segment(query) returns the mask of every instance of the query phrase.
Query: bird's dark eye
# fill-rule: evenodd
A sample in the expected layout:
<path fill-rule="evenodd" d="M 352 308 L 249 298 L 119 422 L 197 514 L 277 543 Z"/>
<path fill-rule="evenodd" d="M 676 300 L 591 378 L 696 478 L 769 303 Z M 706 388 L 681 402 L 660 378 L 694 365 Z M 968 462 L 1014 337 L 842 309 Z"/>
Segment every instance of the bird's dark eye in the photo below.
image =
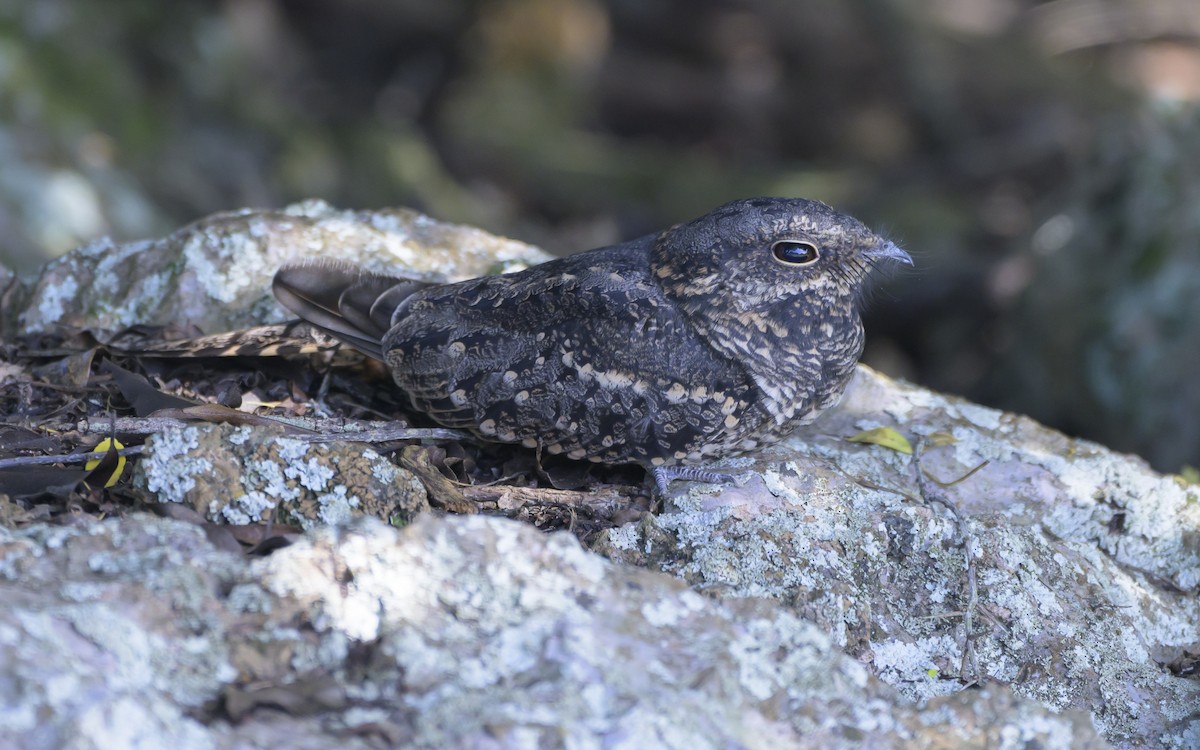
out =
<path fill-rule="evenodd" d="M 779 240 L 772 245 L 772 254 L 777 261 L 787 265 L 807 265 L 816 261 L 820 256 L 818 248 L 812 243 L 794 240 Z"/>

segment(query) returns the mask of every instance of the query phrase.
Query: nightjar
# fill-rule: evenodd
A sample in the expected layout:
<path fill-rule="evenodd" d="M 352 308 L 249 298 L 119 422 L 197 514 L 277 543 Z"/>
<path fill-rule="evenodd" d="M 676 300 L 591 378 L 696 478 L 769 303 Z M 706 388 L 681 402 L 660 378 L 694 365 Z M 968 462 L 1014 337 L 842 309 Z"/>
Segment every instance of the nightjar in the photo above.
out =
<path fill-rule="evenodd" d="M 609 464 L 640 464 L 653 474 L 660 490 L 673 478 L 717 478 L 703 464 L 769 444 L 837 402 L 852 375 L 865 341 L 859 310 L 863 283 L 874 266 L 886 260 L 912 264 L 909 255 L 853 218 L 807 199 L 755 198 L 730 202 L 692 221 L 635 240 L 566 257 L 519 272 L 442 284 L 376 275 L 347 265 L 316 261 L 285 266 L 274 276 L 274 294 L 286 308 L 337 338 L 385 362 L 413 409 L 444 425 L 467 430 L 486 440 L 515 443 L 576 459 Z"/>

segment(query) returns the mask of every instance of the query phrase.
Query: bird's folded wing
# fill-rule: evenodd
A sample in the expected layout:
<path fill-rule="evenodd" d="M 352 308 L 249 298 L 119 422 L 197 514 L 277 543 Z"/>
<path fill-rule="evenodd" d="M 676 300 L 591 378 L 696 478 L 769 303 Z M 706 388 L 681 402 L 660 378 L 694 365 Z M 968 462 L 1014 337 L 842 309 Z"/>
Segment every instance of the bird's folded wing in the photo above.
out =
<path fill-rule="evenodd" d="M 394 313 L 410 295 L 429 285 L 423 282 L 367 272 L 352 264 L 327 261 L 309 261 L 282 266 L 273 279 L 273 294 L 285 308 L 338 339 L 372 357 L 382 359 L 381 341 L 391 326 Z"/>

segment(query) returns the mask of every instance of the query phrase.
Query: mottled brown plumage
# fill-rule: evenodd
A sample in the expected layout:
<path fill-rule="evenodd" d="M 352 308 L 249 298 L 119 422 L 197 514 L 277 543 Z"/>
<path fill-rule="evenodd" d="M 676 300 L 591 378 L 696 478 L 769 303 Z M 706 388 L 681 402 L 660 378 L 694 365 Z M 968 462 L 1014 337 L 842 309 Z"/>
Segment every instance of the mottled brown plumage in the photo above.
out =
<path fill-rule="evenodd" d="M 887 258 L 912 263 L 908 255 L 855 220 L 816 201 L 762 197 L 728 203 L 695 220 L 647 237 L 549 262 L 525 271 L 449 284 L 431 284 L 364 273 L 349 266 L 307 262 L 282 268 L 275 277 L 274 290 L 281 303 L 304 319 L 386 363 L 414 408 L 444 425 L 469 430 L 487 440 L 515 443 L 605 464 L 638 463 L 655 472 L 661 488 L 671 476 L 706 477 L 696 464 L 767 445 L 838 401 L 864 345 L 858 308 L 863 282 L 874 264 Z"/>

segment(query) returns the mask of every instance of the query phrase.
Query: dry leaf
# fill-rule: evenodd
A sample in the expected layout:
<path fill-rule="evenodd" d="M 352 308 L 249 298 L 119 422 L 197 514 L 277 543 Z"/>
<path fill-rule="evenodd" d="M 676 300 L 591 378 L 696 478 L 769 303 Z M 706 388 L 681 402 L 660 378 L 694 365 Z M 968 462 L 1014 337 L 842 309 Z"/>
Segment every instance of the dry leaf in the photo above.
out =
<path fill-rule="evenodd" d="M 929 434 L 926 439 L 928 447 L 939 447 L 948 445 L 952 445 L 958 442 L 956 437 L 951 433 L 942 431 L 938 431 Z"/>
<path fill-rule="evenodd" d="M 904 436 L 894 429 L 886 427 L 879 427 L 859 433 L 849 438 L 848 441 L 878 445 L 910 456 L 913 452 L 911 444 Z"/>
<path fill-rule="evenodd" d="M 126 447 L 114 438 L 106 438 L 93 448 L 91 452 L 107 452 L 103 458 L 89 460 L 84 466 L 90 473 L 86 481 L 93 485 L 92 479 L 98 485 L 103 478 L 103 487 L 109 488 L 115 485 L 123 473 L 127 460 L 116 452 Z M 95 471 L 103 466 L 105 471 L 99 472 Z M 110 472 L 105 476 L 105 472 Z"/>

